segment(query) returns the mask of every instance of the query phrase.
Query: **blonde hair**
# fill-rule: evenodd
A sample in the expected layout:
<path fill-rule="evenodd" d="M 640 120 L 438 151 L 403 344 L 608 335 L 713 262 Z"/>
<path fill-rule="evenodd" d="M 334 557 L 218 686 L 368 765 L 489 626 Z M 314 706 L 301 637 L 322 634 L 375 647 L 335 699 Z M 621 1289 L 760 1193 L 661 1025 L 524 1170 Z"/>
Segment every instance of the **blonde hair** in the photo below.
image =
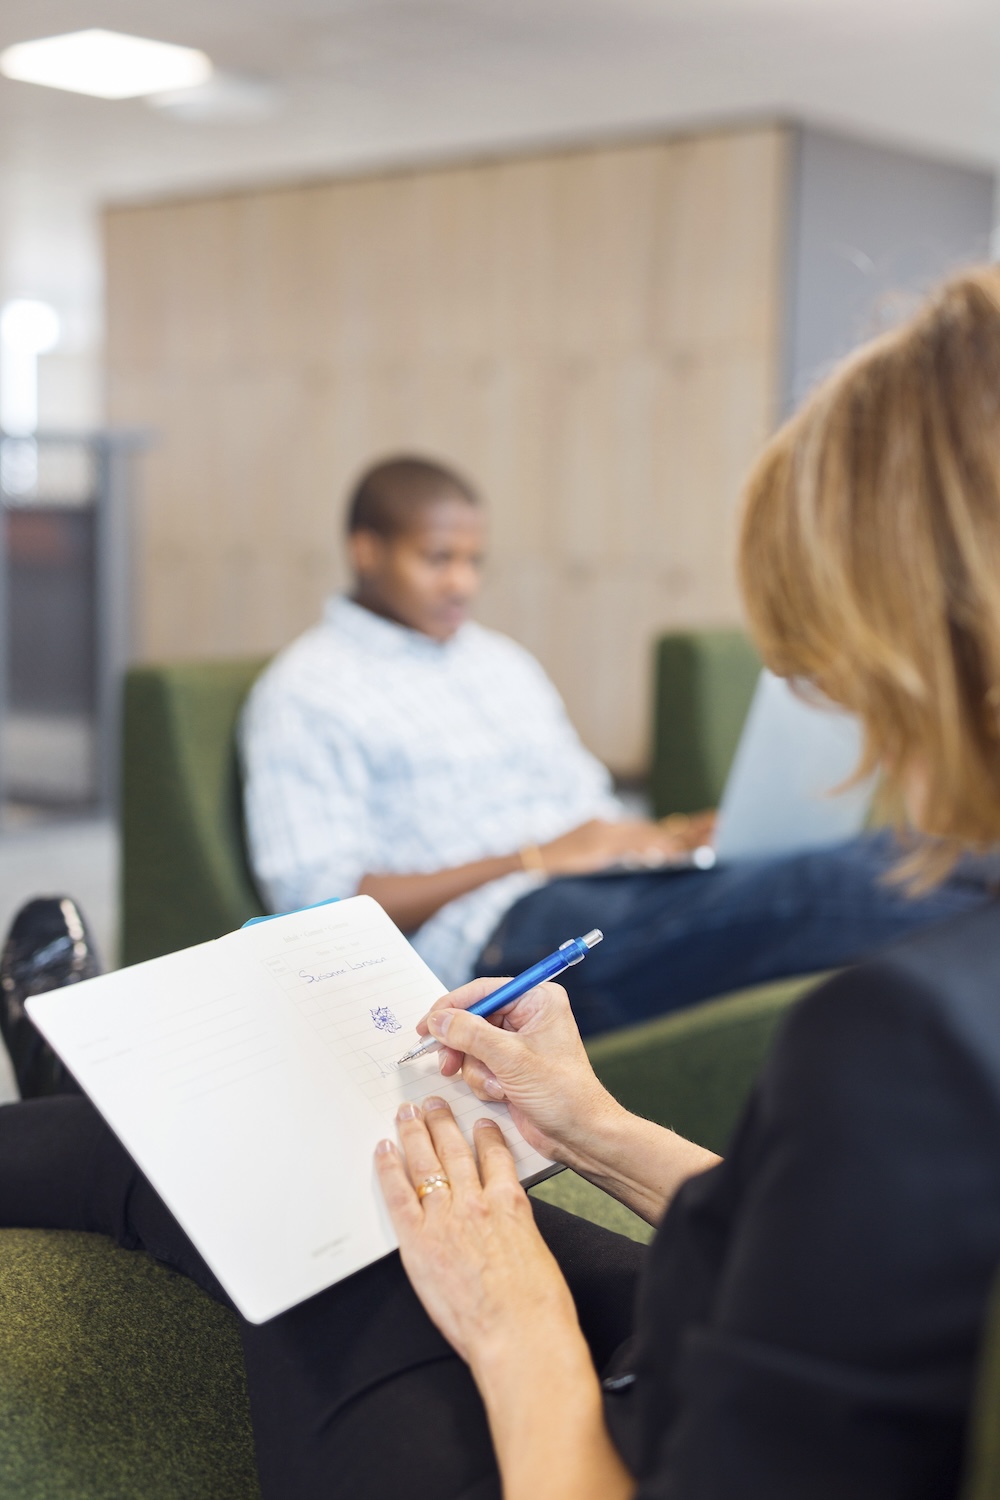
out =
<path fill-rule="evenodd" d="M 897 807 L 915 777 L 921 784 L 920 829 L 928 835 L 903 871 L 921 887 L 943 876 L 965 848 L 982 849 L 1000 839 L 1000 269 L 980 268 L 953 277 L 906 325 L 862 348 L 832 374 L 770 442 L 749 479 L 744 498 L 739 554 L 741 584 L 752 631 L 765 662 L 776 672 L 811 684 L 862 719 L 866 746 L 859 775 L 880 767 L 889 798 Z"/>

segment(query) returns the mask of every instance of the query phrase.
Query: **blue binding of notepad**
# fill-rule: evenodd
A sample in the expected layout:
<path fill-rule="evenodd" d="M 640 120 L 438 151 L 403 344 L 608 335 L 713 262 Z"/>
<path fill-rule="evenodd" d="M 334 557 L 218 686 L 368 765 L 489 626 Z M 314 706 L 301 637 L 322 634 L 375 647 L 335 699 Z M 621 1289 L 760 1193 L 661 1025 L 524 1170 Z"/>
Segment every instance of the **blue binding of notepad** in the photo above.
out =
<path fill-rule="evenodd" d="M 252 918 L 242 924 L 243 928 L 270 921 L 282 916 L 298 914 L 294 911 L 292 912 L 269 914 Z M 309 911 L 331 904 L 337 904 L 342 898 L 333 897 L 311 905 L 297 911 Z"/>

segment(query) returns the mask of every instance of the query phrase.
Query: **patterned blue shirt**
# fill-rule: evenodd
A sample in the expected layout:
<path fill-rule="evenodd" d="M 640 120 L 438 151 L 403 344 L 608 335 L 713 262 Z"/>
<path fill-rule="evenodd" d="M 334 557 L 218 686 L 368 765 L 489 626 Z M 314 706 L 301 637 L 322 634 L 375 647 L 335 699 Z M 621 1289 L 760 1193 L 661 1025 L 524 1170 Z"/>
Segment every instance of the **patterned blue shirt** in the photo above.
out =
<path fill-rule="evenodd" d="M 432 872 L 552 839 L 592 817 L 621 818 L 607 771 L 580 743 L 554 687 L 531 655 L 508 638 L 469 621 L 445 644 L 389 621 L 341 596 L 327 602 L 322 621 L 278 656 L 254 686 L 241 721 L 246 823 L 252 865 L 262 893 L 275 911 L 293 910 L 330 897 L 354 895 L 364 874 Z M 470 977 L 475 959 L 509 906 L 537 885 L 539 877 L 519 872 L 489 883 L 447 904 L 421 927 L 413 943 L 444 984 L 452 988 Z"/>

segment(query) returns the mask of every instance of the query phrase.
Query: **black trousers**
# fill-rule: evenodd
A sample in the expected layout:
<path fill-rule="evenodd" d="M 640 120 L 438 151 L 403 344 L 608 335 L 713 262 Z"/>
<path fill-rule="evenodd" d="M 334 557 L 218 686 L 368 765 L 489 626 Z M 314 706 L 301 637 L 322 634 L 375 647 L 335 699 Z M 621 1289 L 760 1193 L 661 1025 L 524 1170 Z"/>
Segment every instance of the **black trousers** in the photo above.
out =
<path fill-rule="evenodd" d="M 396 1253 L 263 1325 L 240 1323 L 263 1500 L 327 1500 L 331 1496 L 383 1500 L 499 1500 L 500 1488 L 485 1412 L 469 1371 L 428 1319 L 408 1282 Z M 142 1249 L 192 1278 L 215 1299 L 232 1304 L 160 1199 L 88 1101 L 81 1096 L 59 1096 L 0 1107 L 0 1227 L 75 1229 L 103 1233 L 128 1249 Z M 645 1254 L 643 1246 L 542 1203 L 534 1203 L 536 1220 L 572 1288 L 583 1330 L 600 1371 L 631 1330 L 635 1286 Z"/>

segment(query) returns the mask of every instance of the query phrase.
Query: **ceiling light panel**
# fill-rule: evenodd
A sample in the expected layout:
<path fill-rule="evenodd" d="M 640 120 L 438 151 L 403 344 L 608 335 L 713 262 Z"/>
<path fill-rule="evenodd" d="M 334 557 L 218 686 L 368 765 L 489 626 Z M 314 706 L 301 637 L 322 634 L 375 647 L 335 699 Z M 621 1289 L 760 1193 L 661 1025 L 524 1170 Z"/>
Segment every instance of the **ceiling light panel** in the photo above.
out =
<path fill-rule="evenodd" d="M 212 65 L 207 55 L 198 50 L 101 29 L 91 29 L 12 45 L 0 54 L 0 73 L 13 79 L 109 99 L 131 98 L 202 85 L 212 75 Z"/>

